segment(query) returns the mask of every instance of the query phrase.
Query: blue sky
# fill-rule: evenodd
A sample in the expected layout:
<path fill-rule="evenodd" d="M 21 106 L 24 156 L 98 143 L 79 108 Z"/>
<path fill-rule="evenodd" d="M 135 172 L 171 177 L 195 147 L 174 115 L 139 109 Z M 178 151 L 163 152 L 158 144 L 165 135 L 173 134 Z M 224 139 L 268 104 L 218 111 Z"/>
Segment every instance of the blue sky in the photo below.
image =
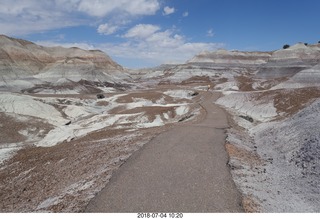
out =
<path fill-rule="evenodd" d="M 134 68 L 155 66 L 164 63 L 182 63 L 191 58 L 196 54 L 205 50 L 211 51 L 220 48 L 224 48 L 229 50 L 266 51 L 279 49 L 285 44 L 294 44 L 298 42 L 317 43 L 320 39 L 320 0 L 306 0 L 302 1 L 292 0 L 49 0 L 45 1 L 31 0 L 0 0 L 0 33 L 15 37 L 26 39 L 42 45 L 51 46 L 61 45 L 67 47 L 76 46 L 86 49 L 100 49 L 109 55 L 120 64 L 126 67 Z"/>

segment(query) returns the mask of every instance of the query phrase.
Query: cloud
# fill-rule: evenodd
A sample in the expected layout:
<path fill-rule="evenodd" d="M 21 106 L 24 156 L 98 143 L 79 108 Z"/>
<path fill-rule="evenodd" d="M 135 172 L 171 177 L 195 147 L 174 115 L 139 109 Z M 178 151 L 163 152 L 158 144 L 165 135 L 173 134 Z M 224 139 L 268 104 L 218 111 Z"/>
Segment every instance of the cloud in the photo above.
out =
<path fill-rule="evenodd" d="M 110 0 L 106 1 L 98 0 L 54 0 L 48 1 L 28 0 L 1 0 L 0 15 L 0 30 L 2 34 L 13 35 L 21 35 L 30 34 L 67 27 L 91 24 L 103 20 L 107 23 L 114 17 L 123 17 L 133 19 L 140 16 L 154 15 L 160 8 L 160 0 Z M 112 32 L 112 27 L 115 28 L 113 24 L 105 33 Z M 107 27 L 101 26 L 100 31 Z"/>
<path fill-rule="evenodd" d="M 75 0 L 76 1 L 68 0 L 74 2 L 78 2 L 78 10 L 86 13 L 92 16 L 103 17 L 111 13 L 111 12 L 120 11 L 124 11 L 132 15 L 151 15 L 155 14 L 158 10 L 160 6 L 158 0 L 111 0 L 107 1 L 95 0 L 83 0 L 79 1 Z"/>
<path fill-rule="evenodd" d="M 115 33 L 119 28 L 119 26 L 111 25 L 107 23 L 99 25 L 99 28 L 98 26 L 97 32 L 101 34 L 108 35 Z"/>
<path fill-rule="evenodd" d="M 126 38 L 132 38 L 145 39 L 149 37 L 155 33 L 156 31 L 160 30 L 160 27 L 155 25 L 145 24 L 139 24 L 129 30 L 128 31 L 124 36 Z"/>
<path fill-rule="evenodd" d="M 161 30 L 159 26 L 147 24 L 139 24 L 128 31 L 124 36 L 127 40 L 126 42 L 117 44 L 111 44 L 111 43 L 100 45 L 102 49 L 108 53 L 111 57 L 129 60 L 134 60 L 143 64 L 139 67 L 146 67 L 144 65 L 159 65 L 165 63 L 183 63 L 200 52 L 206 50 L 215 50 L 225 46 L 221 43 L 211 43 L 189 42 L 187 40 L 184 36 L 177 34 L 173 29 Z"/>
<path fill-rule="evenodd" d="M 209 29 L 207 32 L 207 36 L 209 37 L 213 37 L 214 35 L 213 29 Z"/>
<path fill-rule="evenodd" d="M 188 17 L 189 16 L 189 12 L 187 11 L 185 12 L 184 12 L 182 16 L 184 17 Z"/>
<path fill-rule="evenodd" d="M 164 8 L 164 13 L 162 14 L 167 15 L 169 15 L 174 13 L 175 12 L 175 8 L 173 7 L 171 8 L 167 6 L 165 7 Z"/>

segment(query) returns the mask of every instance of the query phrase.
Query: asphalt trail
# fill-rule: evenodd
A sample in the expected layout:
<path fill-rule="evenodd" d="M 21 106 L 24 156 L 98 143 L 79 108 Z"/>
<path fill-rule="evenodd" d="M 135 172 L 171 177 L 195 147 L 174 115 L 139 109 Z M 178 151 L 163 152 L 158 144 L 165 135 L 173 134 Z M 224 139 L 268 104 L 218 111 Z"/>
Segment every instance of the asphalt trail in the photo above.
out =
<path fill-rule="evenodd" d="M 227 163 L 228 157 L 224 147 L 225 139 L 226 135 L 224 130 L 228 125 L 225 112 L 220 108 L 213 104 L 214 100 L 218 98 L 218 93 L 205 92 L 207 93 L 202 93 L 203 97 L 202 106 L 206 112 L 205 119 L 194 124 L 181 124 L 159 135 L 142 148 L 141 150 L 133 154 L 124 165 L 115 172 L 107 186 L 94 198 L 91 201 L 87 207 L 86 212 L 179 212 L 243 212 L 241 205 L 241 197 L 235 186 L 228 168 Z"/>

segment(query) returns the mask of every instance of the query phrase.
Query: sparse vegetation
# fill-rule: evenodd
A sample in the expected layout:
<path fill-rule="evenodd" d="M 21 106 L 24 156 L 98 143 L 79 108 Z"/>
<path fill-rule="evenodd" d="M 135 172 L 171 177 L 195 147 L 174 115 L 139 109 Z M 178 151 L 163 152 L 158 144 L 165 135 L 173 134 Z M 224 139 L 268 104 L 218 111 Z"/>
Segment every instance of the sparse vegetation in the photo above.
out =
<path fill-rule="evenodd" d="M 283 46 L 283 49 L 286 49 L 290 47 L 290 45 L 286 44 Z"/>
<path fill-rule="evenodd" d="M 97 94 L 96 97 L 97 95 L 97 99 L 104 99 L 106 97 L 102 94 Z"/>
<path fill-rule="evenodd" d="M 252 123 L 254 122 L 253 118 L 249 116 L 245 115 L 247 116 L 242 115 L 238 116 Z"/>

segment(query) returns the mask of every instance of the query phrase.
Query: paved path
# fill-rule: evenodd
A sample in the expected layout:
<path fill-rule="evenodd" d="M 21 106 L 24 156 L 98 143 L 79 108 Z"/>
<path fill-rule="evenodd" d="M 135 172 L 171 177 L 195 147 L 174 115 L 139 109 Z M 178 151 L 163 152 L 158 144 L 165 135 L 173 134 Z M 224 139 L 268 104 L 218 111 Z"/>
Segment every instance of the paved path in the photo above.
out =
<path fill-rule="evenodd" d="M 113 176 L 108 184 L 88 205 L 86 211 L 89 212 L 242 212 L 243 210 L 240 205 L 241 200 L 240 195 L 235 186 L 227 166 L 227 154 L 224 147 L 225 138 L 226 136 L 223 129 L 228 126 L 226 115 L 223 110 L 212 104 L 219 94 L 207 92 L 203 94 L 204 98 L 202 105 L 206 111 L 206 118 L 196 124 L 182 124 L 173 128 L 168 131 L 161 134 L 148 143 L 145 147 L 131 156 L 128 160 Z"/>

